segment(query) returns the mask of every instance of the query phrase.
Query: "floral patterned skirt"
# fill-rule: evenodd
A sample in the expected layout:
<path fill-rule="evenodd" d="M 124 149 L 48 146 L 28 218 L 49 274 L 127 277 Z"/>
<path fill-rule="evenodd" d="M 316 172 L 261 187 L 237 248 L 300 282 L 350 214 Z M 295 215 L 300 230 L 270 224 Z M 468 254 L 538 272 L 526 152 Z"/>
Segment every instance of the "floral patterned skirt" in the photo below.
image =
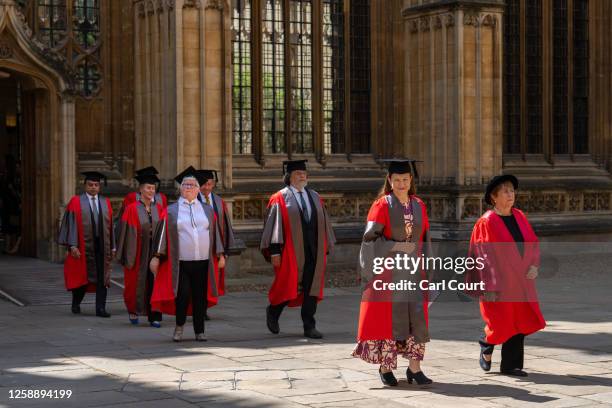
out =
<path fill-rule="evenodd" d="M 379 340 L 370 340 L 358 342 L 352 353 L 352 357 L 360 358 L 366 362 L 379 365 L 384 369 L 389 370 L 397 368 L 397 356 L 399 355 L 404 358 L 418 360 L 423 360 L 425 351 L 425 343 L 416 343 L 412 336 L 405 340 L 395 340 L 391 339 Z"/>

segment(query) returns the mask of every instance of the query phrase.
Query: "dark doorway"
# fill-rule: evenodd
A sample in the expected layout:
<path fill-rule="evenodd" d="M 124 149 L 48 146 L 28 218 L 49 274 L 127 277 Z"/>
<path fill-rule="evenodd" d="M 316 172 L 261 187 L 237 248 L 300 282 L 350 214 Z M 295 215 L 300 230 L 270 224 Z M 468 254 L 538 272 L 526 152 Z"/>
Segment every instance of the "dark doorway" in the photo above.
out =
<path fill-rule="evenodd" d="M 35 98 L 31 93 L 23 92 L 22 81 L 8 72 L 0 70 L 0 210 L 1 214 L 0 221 L 0 250 L 5 253 L 26 256 L 36 256 L 36 209 L 32 194 L 28 194 L 28 199 L 24 200 L 24 190 L 35 191 L 36 167 L 36 162 L 33 156 L 35 140 L 34 133 L 35 125 L 34 116 Z"/>

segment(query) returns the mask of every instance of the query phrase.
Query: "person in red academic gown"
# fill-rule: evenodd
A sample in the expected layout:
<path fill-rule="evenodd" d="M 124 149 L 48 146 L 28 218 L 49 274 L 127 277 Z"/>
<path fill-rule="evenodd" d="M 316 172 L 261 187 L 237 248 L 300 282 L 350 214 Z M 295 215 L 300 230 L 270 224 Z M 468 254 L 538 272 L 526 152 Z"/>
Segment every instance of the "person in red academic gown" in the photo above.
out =
<path fill-rule="evenodd" d="M 546 324 L 539 307 L 534 280 L 537 276 L 540 260 L 538 240 L 524 213 L 514 207 L 515 191 L 518 187 L 518 180 L 512 175 L 495 176 L 486 187 L 485 201 L 494 208 L 486 212 L 475 224 L 470 241 L 470 252 L 472 257 L 481 257 L 486 260 L 484 269 L 471 271 L 469 280 L 485 282 L 485 292 L 481 295 L 480 308 L 482 317 L 485 323 L 484 334 L 479 343 L 481 347 L 480 364 L 484 371 L 490 371 L 494 345 L 502 344 L 502 356 L 500 370 L 503 374 L 518 376 L 528 376 L 523 370 L 524 356 L 524 337 L 542 329 Z"/>
<path fill-rule="evenodd" d="M 109 199 L 100 195 L 101 180 L 106 181 L 106 177 L 98 172 L 91 171 L 82 173 L 85 177 L 85 193 L 72 197 L 66 208 L 59 232 L 58 243 L 68 249 L 64 264 L 64 273 L 66 289 L 72 291 L 72 313 L 77 314 L 81 313 L 80 305 L 86 292 L 96 292 L 96 315 L 100 317 L 111 317 L 106 310 L 107 289 L 110 285 L 111 261 L 114 256 L 115 248 L 114 233 L 112 223 L 112 207 Z"/>
<path fill-rule="evenodd" d="M 116 221 L 115 234 L 118 238 L 119 234 L 120 221 L 125 210 L 132 203 L 139 201 L 140 197 L 140 190 L 136 191 L 133 191 L 127 194 L 124 198 L 118 212 Z M 149 166 L 136 171 L 135 179 L 145 176 L 157 176 L 159 173 L 155 167 Z M 165 209 L 167 206 L 167 196 L 163 193 L 159 192 L 160 181 L 156 185 L 156 191 L 154 198 L 156 205 L 161 205 Z"/>
<path fill-rule="evenodd" d="M 267 308 L 266 318 L 268 329 L 276 335 L 279 331 L 279 317 L 286 306 L 294 307 L 301 305 L 301 314 L 305 337 L 318 339 L 323 336 L 316 328 L 315 315 L 318 301 L 322 300 L 328 253 L 335 243 L 335 238 L 331 223 L 323 202 L 318 193 L 307 187 L 308 176 L 306 169 L 306 160 L 283 161 L 284 177 L 286 187 L 272 195 L 269 201 L 260 245 L 260 249 L 266 260 L 274 266 L 275 277 L 268 296 L 270 304 Z"/>
<path fill-rule="evenodd" d="M 117 215 L 119 220 L 121 220 L 122 215 L 129 204 L 136 202 L 139 200 L 140 191 L 134 191 L 129 193 L 125 196 L 119 211 Z M 138 180 L 139 177 L 148 176 L 157 176 L 159 173 L 155 167 L 151 166 L 137 170 L 134 178 Z M 156 192 L 154 196 L 154 200 L 156 205 L 160 205 L 164 208 L 168 207 L 167 206 L 167 196 L 163 193 L 158 191 L 159 189 L 159 181 L 156 185 Z"/>
<path fill-rule="evenodd" d="M 125 209 L 119 223 L 117 245 L 117 259 L 124 268 L 124 301 L 129 314 L 129 321 L 135 325 L 139 322 L 138 315 L 147 315 L 150 326 L 160 328 L 162 316 L 160 312 L 151 310 L 150 300 L 153 289 L 154 277 L 148 266 L 153 255 L 153 243 L 154 233 L 157 229 L 160 222 L 163 210 L 163 202 L 154 200 L 156 188 L 160 180 L 154 173 L 135 176 L 139 184 L 138 200 L 128 205 Z"/>
<path fill-rule="evenodd" d="M 370 209 L 360 251 L 360 268 L 363 291 L 360 309 L 357 343 L 352 355 L 369 363 L 379 365 L 379 375 L 384 385 L 397 386 L 398 382 L 392 370 L 397 368 L 397 355 L 409 359 L 409 366 L 406 372 L 407 380 L 424 386 L 433 383 L 422 371 L 420 364 L 424 357 L 426 343 L 430 341 L 428 326 L 427 294 L 419 290 L 399 291 L 382 290 L 378 281 L 388 283 L 410 280 L 419 289 L 418 283 L 428 275 L 423 269 L 411 272 L 394 268 L 375 271 L 376 259 L 394 258 L 405 254 L 410 257 L 431 256 L 429 223 L 425 204 L 416 194 L 415 184 L 417 176 L 415 160 L 407 159 L 389 159 L 388 164 L 388 174 L 379 198 L 373 203 Z"/>
<path fill-rule="evenodd" d="M 209 170 L 203 169 L 198 171 L 200 186 L 200 192 L 198 199 L 203 202 L 212 207 L 215 213 L 217 221 L 217 227 L 219 231 L 225 252 L 224 254 L 226 266 L 231 249 L 235 247 L 235 239 L 231 221 L 225 201 L 217 194 L 213 192 L 218 180 L 217 170 Z M 225 268 L 219 268 L 218 287 L 219 297 L 225 294 Z M 205 320 L 209 320 L 208 313 Z"/>
<path fill-rule="evenodd" d="M 156 234 L 154 256 L 150 263 L 150 268 L 156 275 L 151 301 L 152 309 L 167 314 L 176 315 L 176 324 L 173 341 L 182 341 L 183 329 L 187 315 L 193 314 L 193 325 L 197 341 L 205 341 L 205 315 L 207 307 L 217 302 L 218 293 L 217 282 L 217 267 L 224 267 L 224 250 L 219 234 L 213 208 L 197 200 L 199 189 L 196 170 L 191 166 L 174 179 L 180 184 L 180 197 L 178 201 L 168 206 Z"/>

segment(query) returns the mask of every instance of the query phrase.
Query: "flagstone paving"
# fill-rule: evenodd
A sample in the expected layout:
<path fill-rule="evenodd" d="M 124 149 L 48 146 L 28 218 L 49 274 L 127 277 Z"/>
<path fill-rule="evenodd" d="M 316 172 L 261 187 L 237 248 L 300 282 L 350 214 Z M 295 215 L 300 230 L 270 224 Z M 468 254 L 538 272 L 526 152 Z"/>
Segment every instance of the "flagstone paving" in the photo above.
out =
<path fill-rule="evenodd" d="M 19 407 L 84 407 L 107 406 L 138 407 L 374 407 L 512 407 L 516 406 L 567 407 L 612 406 L 612 305 L 610 301 L 612 275 L 602 270 L 589 272 L 588 262 L 583 259 L 579 275 L 568 272 L 538 280 L 542 311 L 548 322 L 547 329 L 526 338 L 526 368 L 530 377 L 519 379 L 498 375 L 499 348 L 495 350 L 493 371 L 485 374 L 478 366 L 479 347 L 476 341 L 482 329 L 477 303 L 448 298 L 435 302 L 430 310 L 430 327 L 432 342 L 428 344 L 423 369 L 435 382 L 431 388 L 421 389 L 407 384 L 404 375 L 407 361 L 395 372 L 401 384 L 395 388 L 382 387 L 376 368 L 350 356 L 354 343 L 359 302 L 359 288 L 331 288 L 317 313 L 318 327 L 326 336 L 321 341 L 302 338 L 299 309 L 287 309 L 281 319 L 281 333 L 275 336 L 267 331 L 264 320 L 266 298 L 264 294 L 251 292 L 228 294 L 210 313 L 212 320 L 205 324 L 209 342 L 196 343 L 190 326 L 182 343 L 172 343 L 173 319 L 166 316 L 161 329 L 130 325 L 121 302 L 109 303 L 112 319 L 95 318 L 92 304 L 84 305 L 82 316 L 71 315 L 67 304 L 68 293 L 62 292 L 56 303 L 22 307 L 0 300 L 0 406 Z M 70 399 L 10 399 L 15 390 L 71 390 Z M 57 267 L 39 263 L 41 276 Z"/>

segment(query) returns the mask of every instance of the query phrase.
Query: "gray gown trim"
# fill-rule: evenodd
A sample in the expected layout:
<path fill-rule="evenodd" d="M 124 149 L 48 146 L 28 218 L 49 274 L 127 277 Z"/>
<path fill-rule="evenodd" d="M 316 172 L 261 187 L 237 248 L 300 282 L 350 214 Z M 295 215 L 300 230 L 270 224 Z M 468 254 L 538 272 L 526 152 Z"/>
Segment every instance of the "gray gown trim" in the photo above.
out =
<path fill-rule="evenodd" d="M 216 194 L 212 193 L 212 197 L 219 212 L 219 215 L 217 219 L 218 228 L 223 238 L 223 246 L 227 255 L 235 246 L 235 238 L 233 229 L 229 215 L 225 212 L 225 208 L 223 204 L 222 198 Z"/>

